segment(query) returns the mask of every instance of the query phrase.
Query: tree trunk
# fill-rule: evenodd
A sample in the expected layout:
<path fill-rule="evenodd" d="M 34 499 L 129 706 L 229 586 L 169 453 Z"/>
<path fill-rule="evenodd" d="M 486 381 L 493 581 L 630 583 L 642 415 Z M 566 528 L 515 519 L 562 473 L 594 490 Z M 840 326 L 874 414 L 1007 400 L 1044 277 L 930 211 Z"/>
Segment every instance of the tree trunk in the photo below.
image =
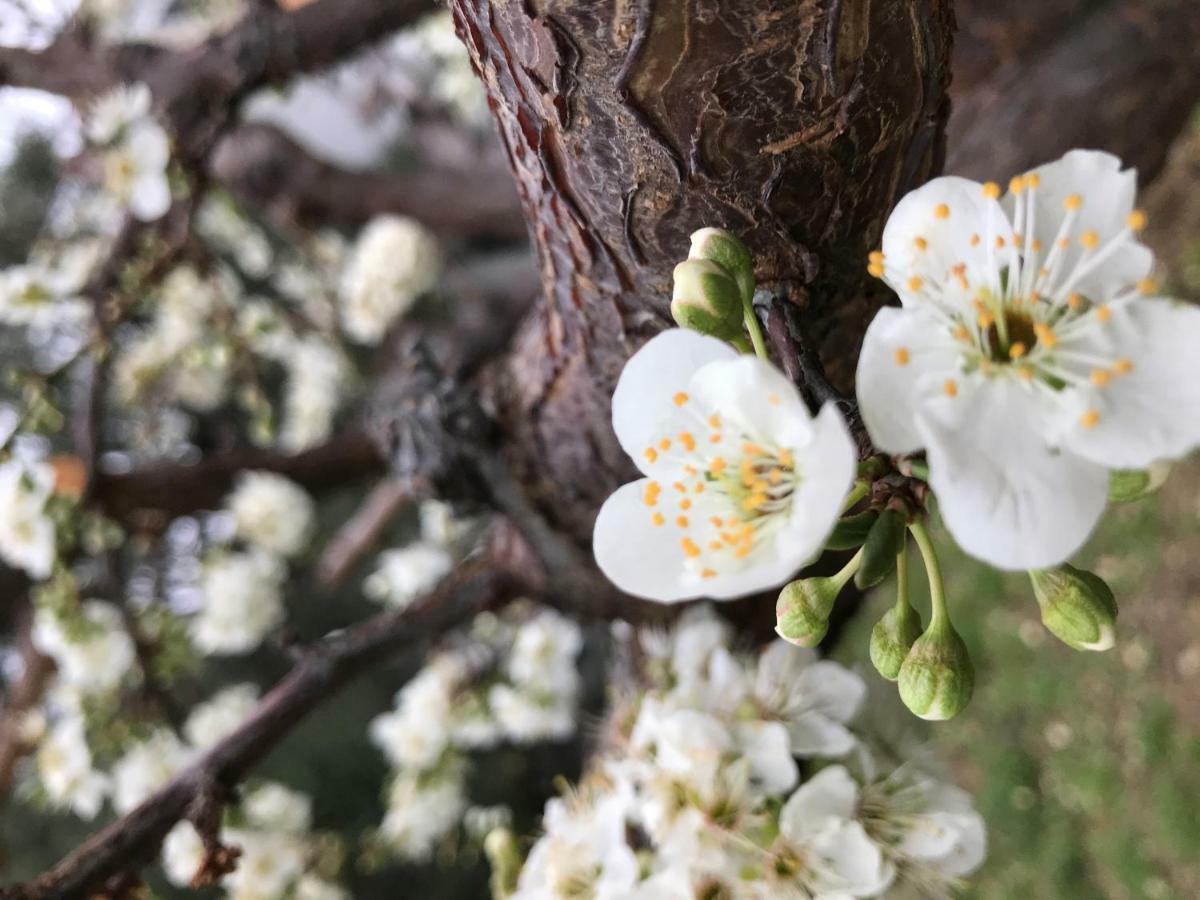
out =
<path fill-rule="evenodd" d="M 896 198 L 937 172 L 942 161 L 953 10 L 940 0 L 452 0 L 455 22 L 484 84 L 507 151 L 540 262 L 544 293 L 506 364 L 493 373 L 490 395 L 509 440 L 510 456 L 550 516 L 577 538 L 587 538 L 598 503 L 632 470 L 610 431 L 609 404 L 616 378 L 633 349 L 668 323 L 672 267 L 687 254 L 689 233 L 703 226 L 724 226 L 740 234 L 757 254 L 759 279 L 798 304 L 835 382 L 847 387 L 863 330 L 882 298 L 864 285 L 864 263 Z"/>

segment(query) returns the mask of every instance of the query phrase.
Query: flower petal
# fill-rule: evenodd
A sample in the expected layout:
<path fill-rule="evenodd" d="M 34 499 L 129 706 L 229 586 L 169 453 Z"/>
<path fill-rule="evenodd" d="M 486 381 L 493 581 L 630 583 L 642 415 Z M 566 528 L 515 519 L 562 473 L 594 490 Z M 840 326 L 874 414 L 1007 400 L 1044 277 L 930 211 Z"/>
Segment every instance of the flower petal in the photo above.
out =
<path fill-rule="evenodd" d="M 813 437 L 807 447 L 796 447 L 795 454 L 797 474 L 800 480 L 792 498 L 792 507 L 789 521 L 776 540 L 780 555 L 790 554 L 799 566 L 807 563 L 819 553 L 841 514 L 843 504 L 855 477 L 858 456 L 856 447 L 842 415 L 834 404 L 825 404 L 813 425 Z"/>
<path fill-rule="evenodd" d="M 1012 379 L 977 376 L 965 380 L 956 398 L 940 397 L 927 403 L 917 419 L 927 446 L 932 485 L 947 528 L 964 551 L 1001 569 L 1026 570 L 1059 564 L 1079 549 L 1100 517 L 1107 499 L 1107 470 L 1070 453 L 1051 450 L 1043 436 L 1043 424 L 1036 396 Z"/>
<path fill-rule="evenodd" d="M 817 711 L 836 722 L 849 723 L 858 712 L 866 696 L 866 684 L 860 676 L 841 665 L 827 660 L 820 660 L 804 668 L 795 679 L 794 686 L 796 693 L 803 696 L 806 707 Z"/>
<path fill-rule="evenodd" d="M 771 794 L 780 794 L 788 792 L 795 786 L 798 779 L 798 767 L 792 754 L 787 730 L 782 723 L 757 721 L 742 722 L 737 725 L 737 734 L 743 756 L 749 763 L 752 776 L 764 792 Z"/>
<path fill-rule="evenodd" d="M 642 479 L 622 486 L 608 498 L 600 510 L 593 533 L 593 551 L 599 568 L 614 585 L 626 593 L 662 602 L 675 602 L 699 595 L 696 579 L 685 570 L 683 553 L 680 546 L 678 532 L 667 526 L 656 526 L 651 522 L 652 511 L 645 503 L 645 489 L 650 479 Z"/>
<path fill-rule="evenodd" d="M 1128 216 L 1133 211 L 1137 184 L 1136 170 L 1122 170 L 1121 160 L 1112 154 L 1091 150 L 1071 150 L 1060 159 L 1032 170 L 1040 178 L 1040 185 L 1028 195 L 1034 197 L 1034 225 L 1032 233 L 1048 251 L 1058 237 L 1060 227 L 1067 214 L 1063 201 L 1074 194 L 1082 200 L 1070 235 L 1071 241 L 1061 260 L 1061 270 L 1067 278 L 1078 263 L 1085 262 L 1089 254 L 1102 251 L 1106 243 L 1126 230 Z M 1125 237 L 1123 244 L 1072 285 L 1071 289 L 1099 301 L 1107 300 L 1124 287 L 1132 285 L 1149 274 L 1153 264 L 1153 253 L 1131 237 Z M 1095 250 L 1086 249 L 1078 239 L 1087 231 L 1094 231 L 1098 239 Z M 1010 195 L 1005 197 L 1005 207 L 1011 216 L 1016 200 Z M 1061 288 L 1064 280 L 1061 276 L 1054 287 Z M 1019 231 L 1025 226 L 1017 223 Z"/>
<path fill-rule="evenodd" d="M 170 205 L 171 196 L 168 179 L 165 174 L 160 171 L 143 173 L 134 180 L 129 195 L 129 208 L 135 217 L 144 222 L 155 221 L 166 213 Z"/>
<path fill-rule="evenodd" d="M 739 429 L 741 438 L 754 441 L 767 441 L 778 446 L 793 448 L 808 444 L 812 435 L 811 415 L 795 386 L 773 365 L 754 356 L 744 355 L 729 360 L 711 364 L 696 372 L 690 383 L 689 391 L 697 397 L 700 403 L 719 413 L 726 431 L 731 426 Z"/>
<path fill-rule="evenodd" d="M 1114 307 L 1112 318 L 1094 346 L 1083 349 L 1126 361 L 1133 367 L 1125 374 L 1117 374 L 1104 388 L 1085 390 L 1070 414 L 1064 445 L 1074 453 L 1110 468 L 1143 468 L 1155 461 L 1178 458 L 1200 444 L 1200 309 L 1162 299 L 1144 299 Z M 1099 420 L 1090 428 L 1081 427 L 1080 416 L 1084 408 L 1098 411 Z"/>
<path fill-rule="evenodd" d="M 923 440 L 915 424 L 915 413 L 920 397 L 932 390 L 938 390 L 947 378 L 958 375 L 960 355 L 944 325 L 927 312 L 918 308 L 897 309 L 885 308 L 879 311 L 866 331 L 856 374 L 856 389 L 863 420 L 876 447 L 886 452 L 896 454 L 913 452 L 923 446 Z"/>
<path fill-rule="evenodd" d="M 825 896 L 827 891 L 843 892 L 855 897 L 875 897 L 885 891 L 895 877 L 895 869 L 883 856 L 881 849 L 869 836 L 863 826 L 858 821 L 847 821 L 816 836 L 809 848 L 821 861 L 816 867 L 819 876 L 813 885 L 819 896 Z"/>
<path fill-rule="evenodd" d="M 843 725 L 821 713 L 813 712 L 802 712 L 792 721 L 787 723 L 792 753 L 802 757 L 816 757 L 839 758 L 850 752 L 859 743 L 852 732 Z"/>
<path fill-rule="evenodd" d="M 654 337 L 632 356 L 623 369 L 613 396 L 613 428 L 622 447 L 645 474 L 654 474 L 645 459 L 644 450 L 661 439 L 693 424 L 675 400 L 677 394 L 686 393 L 693 375 L 708 363 L 736 358 L 738 353 L 725 342 L 683 329 L 670 329 Z"/>
<path fill-rule="evenodd" d="M 946 176 L 934 179 L 903 197 L 889 217 L 882 239 L 886 278 L 906 306 L 928 302 L 929 295 L 913 288 L 912 278 L 942 288 L 944 297 L 953 305 L 966 309 L 973 294 L 950 275 L 953 267 L 964 264 L 967 281 L 972 285 L 989 284 L 991 267 L 988 262 L 995 252 L 995 237 L 1011 240 L 1012 230 L 1008 218 L 998 202 L 985 196 L 982 184 L 960 177 Z"/>
<path fill-rule="evenodd" d="M 782 808 L 779 821 L 781 833 L 791 841 L 799 843 L 811 835 L 828 827 L 834 821 L 852 819 L 856 812 L 860 788 L 844 766 L 834 765 L 821 770 L 797 789 Z"/>

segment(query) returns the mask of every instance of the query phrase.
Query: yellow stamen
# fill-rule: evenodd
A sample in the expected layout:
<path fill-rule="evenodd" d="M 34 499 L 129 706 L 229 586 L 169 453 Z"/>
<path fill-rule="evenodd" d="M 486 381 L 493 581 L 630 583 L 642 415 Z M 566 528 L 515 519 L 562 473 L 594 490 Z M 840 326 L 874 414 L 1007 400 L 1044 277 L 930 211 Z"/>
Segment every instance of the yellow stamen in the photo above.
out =
<path fill-rule="evenodd" d="M 945 395 L 952 398 L 956 397 L 958 393 L 957 383 L 952 379 L 947 379 L 943 384 L 942 388 Z"/>
<path fill-rule="evenodd" d="M 1078 293 L 1071 293 L 1067 298 L 1066 303 L 1071 310 L 1076 311 L 1082 307 L 1084 302 L 1082 295 Z"/>
<path fill-rule="evenodd" d="M 868 255 L 868 262 L 876 264 L 883 264 L 885 257 L 883 251 L 876 250 L 870 252 Z"/>
<path fill-rule="evenodd" d="M 1105 387 L 1110 383 L 1112 376 L 1108 370 L 1096 368 L 1090 372 L 1090 379 L 1093 385 L 1097 387 Z"/>
<path fill-rule="evenodd" d="M 1026 354 L 1026 347 L 1024 343 L 1020 342 L 1014 342 L 1009 349 L 1009 354 L 1010 358 L 1015 360 L 1020 358 Z"/>
<path fill-rule="evenodd" d="M 656 526 L 663 526 L 665 523 L 665 518 L 661 512 L 657 512 L 653 514 L 651 521 Z"/>
<path fill-rule="evenodd" d="M 918 236 L 914 238 L 914 244 L 918 250 L 926 250 L 928 246 L 927 240 L 922 237 Z"/>
<path fill-rule="evenodd" d="M 950 214 L 950 209 L 948 205 L 944 203 L 936 205 L 933 212 L 936 218 L 944 220 L 949 218 Z"/>
<path fill-rule="evenodd" d="M 676 518 L 676 523 L 678 527 L 686 529 L 689 525 L 689 520 L 687 516 L 681 515 Z"/>
<path fill-rule="evenodd" d="M 653 463 L 658 459 L 658 452 L 653 447 L 649 447 L 644 451 L 644 455 L 648 462 Z"/>
<path fill-rule="evenodd" d="M 709 471 L 714 475 L 719 475 L 728 466 L 723 457 L 714 457 L 709 464 Z"/>
<path fill-rule="evenodd" d="M 1134 210 L 1128 216 L 1126 222 L 1128 228 L 1135 232 L 1143 230 L 1148 225 L 1148 218 L 1145 212 L 1141 210 Z"/>
<path fill-rule="evenodd" d="M 1064 198 L 1063 203 L 1064 210 L 1075 211 L 1080 209 L 1082 205 L 1083 199 L 1080 194 L 1070 194 Z"/>
<path fill-rule="evenodd" d="M 1088 429 L 1094 428 L 1100 421 L 1100 413 L 1094 409 L 1089 409 L 1083 413 L 1080 419 L 1080 424 L 1083 428 Z"/>
<path fill-rule="evenodd" d="M 902 347 L 895 349 L 893 356 L 896 365 L 901 366 L 906 366 L 910 361 L 910 354 L 907 348 Z"/>
<path fill-rule="evenodd" d="M 1089 229 L 1081 234 L 1080 239 L 1080 243 L 1085 249 L 1092 250 L 1098 246 L 1099 242 L 1099 236 L 1097 232 Z"/>
<path fill-rule="evenodd" d="M 870 263 L 867 268 L 868 274 L 875 278 L 882 278 L 884 274 L 884 268 L 882 264 L 874 263 Z"/>
<path fill-rule="evenodd" d="M 684 538 L 681 542 L 681 547 L 684 553 L 687 558 L 698 558 L 701 554 L 701 550 L 691 538 Z"/>
<path fill-rule="evenodd" d="M 1157 281 L 1151 278 L 1146 278 L 1139 281 L 1137 285 L 1137 289 L 1142 295 L 1149 296 L 1158 292 L 1158 285 Z"/>
<path fill-rule="evenodd" d="M 706 568 L 702 570 L 701 575 L 702 578 L 707 579 L 715 578 L 718 573 L 714 570 L 710 568 Z"/>
<path fill-rule="evenodd" d="M 953 337 L 960 341 L 970 341 L 970 332 L 965 326 L 960 324 L 953 329 L 952 333 Z"/>
<path fill-rule="evenodd" d="M 1040 185 L 1040 175 L 1036 173 L 1029 173 L 1025 175 L 1025 185 L 1030 189 L 1037 189 Z"/>
<path fill-rule="evenodd" d="M 1009 191 L 1014 194 L 1019 194 L 1024 190 L 1025 184 L 1024 178 L 1020 176 L 1015 176 L 1010 179 L 1009 186 Z"/>
<path fill-rule="evenodd" d="M 923 280 L 917 276 L 910 277 L 907 282 L 907 286 L 909 290 L 915 293 L 920 291 L 923 285 Z"/>
<path fill-rule="evenodd" d="M 696 441 L 691 433 L 685 431 L 678 434 L 678 439 L 688 452 L 694 451 L 696 446 Z"/>
<path fill-rule="evenodd" d="M 970 238 L 970 245 L 973 247 L 978 246 L 981 242 L 981 236 L 977 233 L 973 233 Z"/>
<path fill-rule="evenodd" d="M 1112 313 L 1110 308 L 1104 305 L 1100 305 L 1095 308 L 1094 312 L 1097 320 L 1104 324 L 1111 320 Z"/>
<path fill-rule="evenodd" d="M 982 189 L 983 195 L 988 199 L 994 200 L 999 198 L 1001 193 L 1001 188 L 997 183 L 989 181 L 983 184 Z"/>
<path fill-rule="evenodd" d="M 1133 369 L 1133 364 L 1131 360 L 1127 358 L 1119 358 L 1113 365 L 1113 370 L 1116 375 L 1125 375 L 1130 373 Z"/>
<path fill-rule="evenodd" d="M 685 511 L 691 508 L 692 504 L 691 500 L 685 497 L 679 504 L 680 509 Z"/>

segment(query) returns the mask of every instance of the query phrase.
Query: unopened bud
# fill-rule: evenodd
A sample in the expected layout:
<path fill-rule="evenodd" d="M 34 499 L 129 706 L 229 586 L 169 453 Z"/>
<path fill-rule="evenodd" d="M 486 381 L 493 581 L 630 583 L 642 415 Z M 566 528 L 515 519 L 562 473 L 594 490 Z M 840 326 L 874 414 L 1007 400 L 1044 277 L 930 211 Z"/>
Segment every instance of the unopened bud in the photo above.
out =
<path fill-rule="evenodd" d="M 711 260 L 686 260 L 675 267 L 673 296 L 671 306 L 672 316 L 680 327 L 725 340 L 731 340 L 743 335 L 743 306 L 737 283 L 721 266 Z"/>
<path fill-rule="evenodd" d="M 911 712 L 924 719 L 938 721 L 950 719 L 963 710 L 970 701 L 974 686 L 974 670 L 965 644 L 946 618 L 939 619 L 935 616 L 934 622 L 913 644 L 899 671 L 898 682 L 900 697 Z"/>
<path fill-rule="evenodd" d="M 1115 626 L 1118 609 L 1113 593 L 1103 579 L 1093 573 L 1064 564 L 1054 569 L 1033 571 L 1029 573 L 1040 608 L 1043 623 L 1048 630 L 1069 646 L 1078 650 L 1104 651 L 1112 647 L 1115 641 Z"/>
<path fill-rule="evenodd" d="M 855 576 L 855 585 L 861 589 L 866 589 L 879 583 L 895 569 L 897 556 L 904 545 L 907 526 L 904 514 L 892 509 L 885 509 L 872 525 L 866 537 L 862 551 L 862 563 Z"/>
<path fill-rule="evenodd" d="M 711 260 L 721 266 L 736 282 L 742 295 L 742 299 L 748 299 L 753 297 L 755 287 L 754 264 L 752 255 L 744 243 L 735 235 L 723 229 L 713 228 L 703 228 L 692 234 L 689 259 Z"/>
<path fill-rule="evenodd" d="M 801 647 L 812 647 L 819 643 L 828 631 L 830 613 L 844 582 L 832 577 L 813 577 L 794 581 L 783 588 L 777 600 L 777 634 L 788 642 Z"/>
<path fill-rule="evenodd" d="M 1171 469 L 1170 464 L 1165 462 L 1154 462 L 1147 469 L 1133 470 L 1115 470 L 1110 472 L 1108 493 L 1110 501 L 1118 503 L 1126 503 L 1140 500 L 1156 492 L 1165 482 Z"/>
<path fill-rule="evenodd" d="M 905 602 L 888 609 L 872 630 L 870 640 L 870 658 L 877 671 L 885 678 L 892 681 L 897 680 L 902 666 L 916 640 L 922 635 L 922 625 L 920 615 L 912 606 Z"/>

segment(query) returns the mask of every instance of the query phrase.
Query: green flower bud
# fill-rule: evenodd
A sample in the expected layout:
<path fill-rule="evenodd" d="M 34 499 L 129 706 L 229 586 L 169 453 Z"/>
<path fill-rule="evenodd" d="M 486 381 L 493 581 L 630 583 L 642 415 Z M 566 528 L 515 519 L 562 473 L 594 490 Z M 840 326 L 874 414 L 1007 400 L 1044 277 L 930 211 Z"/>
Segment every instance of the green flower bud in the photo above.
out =
<path fill-rule="evenodd" d="M 974 686 L 974 672 L 965 643 L 953 628 L 948 618 L 935 618 L 929 628 L 916 640 L 900 668 L 898 682 L 900 697 L 910 711 L 923 719 L 937 721 L 950 719 L 963 710 L 970 701 Z"/>
<path fill-rule="evenodd" d="M 679 326 L 725 340 L 732 340 L 743 335 L 743 306 L 738 286 L 732 277 L 717 263 L 707 260 L 686 260 L 675 267 L 673 296 L 671 306 L 672 315 Z"/>
<path fill-rule="evenodd" d="M 755 287 L 754 264 L 752 255 L 747 247 L 736 235 L 722 229 L 709 227 L 701 229 L 692 234 L 689 259 L 710 260 L 721 266 L 737 283 L 743 299 L 749 299 L 753 297 Z"/>
<path fill-rule="evenodd" d="M 828 630 L 830 614 L 835 601 L 846 581 L 836 577 L 815 577 L 794 581 L 783 588 L 777 600 L 777 634 L 788 642 L 801 647 L 812 647 L 819 643 Z"/>
<path fill-rule="evenodd" d="M 885 509 L 870 528 L 863 546 L 862 564 L 855 575 L 855 585 L 861 589 L 866 589 L 879 583 L 895 569 L 897 555 L 904 546 L 907 525 L 904 515 L 892 509 Z"/>
<path fill-rule="evenodd" d="M 1037 570 L 1029 573 L 1040 608 L 1043 623 L 1048 630 L 1069 646 L 1078 650 L 1104 651 L 1115 644 L 1115 626 L 1118 609 L 1113 593 L 1103 579 L 1093 573 L 1064 564 L 1052 570 Z"/>
<path fill-rule="evenodd" d="M 1170 463 L 1157 462 L 1142 470 L 1115 470 L 1110 472 L 1108 494 L 1111 502 L 1126 503 L 1141 500 L 1157 491 L 1165 482 L 1171 469 Z"/>
<path fill-rule="evenodd" d="M 889 608 L 873 628 L 870 637 L 870 658 L 877 671 L 885 678 L 891 681 L 897 680 L 902 666 L 914 644 L 921 635 L 923 630 L 920 614 L 906 602 Z"/>
<path fill-rule="evenodd" d="M 487 834 L 482 845 L 492 870 L 490 882 L 493 898 L 507 897 L 515 892 L 523 861 L 518 843 L 512 832 L 505 828 L 496 828 Z"/>
<path fill-rule="evenodd" d="M 864 512 L 842 518 L 837 524 L 826 543 L 826 549 L 833 550 L 846 550 L 855 549 L 862 546 L 878 517 L 878 512 L 869 510 Z"/>

